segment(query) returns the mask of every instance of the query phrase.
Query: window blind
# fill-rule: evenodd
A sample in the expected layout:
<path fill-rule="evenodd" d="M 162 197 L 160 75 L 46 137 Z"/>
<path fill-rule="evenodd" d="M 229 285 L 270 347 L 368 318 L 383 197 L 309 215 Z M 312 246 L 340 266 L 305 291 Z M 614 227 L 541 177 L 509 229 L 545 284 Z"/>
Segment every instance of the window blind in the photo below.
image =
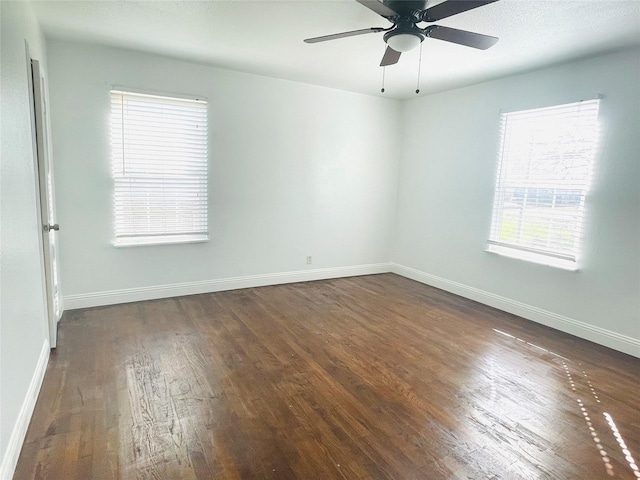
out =
<path fill-rule="evenodd" d="M 201 100 L 169 97 L 111 90 L 111 134 L 112 164 L 114 183 L 115 245 L 130 245 L 200 241 L 207 240 L 207 101 Z"/>
<path fill-rule="evenodd" d="M 487 250 L 567 268 L 574 268 L 577 260 L 587 190 L 598 143 L 598 118 L 599 100 L 590 100 L 551 107 L 501 114 L 501 142 L 491 231 Z"/>

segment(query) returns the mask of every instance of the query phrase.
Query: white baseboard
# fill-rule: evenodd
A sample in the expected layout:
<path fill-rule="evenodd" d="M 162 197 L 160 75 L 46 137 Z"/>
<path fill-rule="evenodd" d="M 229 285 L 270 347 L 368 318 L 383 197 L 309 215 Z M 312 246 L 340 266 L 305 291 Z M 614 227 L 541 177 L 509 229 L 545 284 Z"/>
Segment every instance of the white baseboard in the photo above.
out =
<path fill-rule="evenodd" d="M 391 263 L 379 263 L 342 267 L 338 267 L 267 274 L 254 275 L 193 282 L 126 289 L 65 296 L 64 300 L 65 310 L 68 310 L 156 299 L 239 289 L 272 285 L 318 280 L 384 273 L 391 272 Z"/>
<path fill-rule="evenodd" d="M 84 308 L 156 299 L 255 287 L 354 276 L 376 274 L 391 272 L 522 317 L 530 320 L 640 358 L 640 340 L 513 300 L 395 263 L 372 264 L 244 276 L 203 281 L 135 288 L 64 296 L 65 310 Z"/>
<path fill-rule="evenodd" d="M 0 466 L 0 480 L 11 480 L 13 476 L 28 428 L 36 403 L 44 377 L 50 354 L 50 348 L 49 341 L 45 338 L 39 358 L 34 372 L 25 398 L 13 428 L 6 451 Z"/>
<path fill-rule="evenodd" d="M 391 271 L 397 274 L 417 281 L 455 294 L 519 316 L 524 318 L 576 336 L 630 355 L 640 358 L 640 340 L 632 337 L 627 336 L 580 321 L 497 295 L 433 275 L 402 265 L 393 263 Z"/>

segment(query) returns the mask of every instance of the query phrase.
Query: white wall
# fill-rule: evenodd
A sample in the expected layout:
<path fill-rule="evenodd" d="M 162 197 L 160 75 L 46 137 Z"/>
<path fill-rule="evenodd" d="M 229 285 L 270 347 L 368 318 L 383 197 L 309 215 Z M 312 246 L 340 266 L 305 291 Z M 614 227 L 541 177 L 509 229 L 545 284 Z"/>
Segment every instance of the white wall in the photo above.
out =
<path fill-rule="evenodd" d="M 625 51 L 416 99 L 405 103 L 229 71 L 126 50 L 53 40 L 49 42 L 51 110 L 60 238 L 63 291 L 74 307 L 190 292 L 190 288 L 155 287 L 208 282 L 201 290 L 216 288 L 218 279 L 323 269 L 351 266 L 383 264 L 391 258 L 398 266 L 395 271 L 618 349 L 640 356 L 640 222 L 638 116 L 638 50 Z M 601 93 L 602 146 L 589 199 L 580 271 L 570 272 L 484 253 L 490 223 L 497 158 L 500 110 L 517 110 L 592 98 Z M 157 91 L 205 95 L 210 101 L 210 242 L 203 244 L 114 248 L 109 147 L 109 90 L 112 85 Z M 241 282 L 226 282 L 222 287 L 251 285 Z M 313 255 L 313 265 L 305 265 L 306 255 Z"/>
<path fill-rule="evenodd" d="M 0 277 L 1 304 L 0 311 L 0 458 L 0 479 L 10 478 L 22 441 L 21 437 L 32 412 L 20 409 L 29 401 L 30 388 L 38 367 L 46 340 L 46 318 L 43 288 L 43 273 L 40 260 L 39 225 L 37 220 L 36 181 L 32 144 L 25 39 L 29 42 L 31 56 L 41 60 L 46 65 L 45 44 L 30 6 L 24 2 L 0 2 L 1 29 L 0 150 L 1 234 Z"/>
<path fill-rule="evenodd" d="M 400 102 L 224 70 L 131 51 L 51 40 L 49 44 L 51 114 L 56 183 L 62 286 L 66 297 L 102 292 L 252 275 L 387 262 L 396 203 Z M 171 93 L 199 94 L 208 98 L 210 113 L 209 149 L 210 155 L 210 242 L 200 244 L 114 248 L 109 133 L 109 90 L 112 85 Z M 313 256 L 313 265 L 306 265 L 306 255 Z"/>
<path fill-rule="evenodd" d="M 399 180 L 398 212 L 392 258 L 395 262 L 427 274 L 413 276 L 468 296 L 491 302 L 492 295 L 501 306 L 517 302 L 534 308 L 528 310 L 535 319 L 546 318 L 553 326 L 605 343 L 607 335 L 611 336 L 609 345 L 618 348 L 626 341 L 628 353 L 640 354 L 640 99 L 639 50 L 630 50 L 420 98 L 405 103 L 403 113 L 403 150 Z M 591 191 L 588 196 L 581 265 L 579 272 L 570 272 L 503 257 L 484 251 L 489 232 L 499 144 L 499 117 L 501 108 L 506 111 L 533 108 L 592 98 L 599 93 L 604 95 L 601 105 L 602 138 Z M 546 311 L 545 315 L 535 318 L 539 309 Z"/>

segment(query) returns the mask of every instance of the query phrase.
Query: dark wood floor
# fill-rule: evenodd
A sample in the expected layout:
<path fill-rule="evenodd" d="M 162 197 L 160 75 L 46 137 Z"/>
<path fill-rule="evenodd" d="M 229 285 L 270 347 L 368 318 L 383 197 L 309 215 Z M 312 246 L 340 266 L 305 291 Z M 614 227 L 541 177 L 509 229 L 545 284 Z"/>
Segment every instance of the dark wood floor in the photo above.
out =
<path fill-rule="evenodd" d="M 268 287 L 72 311 L 61 322 L 58 349 L 53 353 L 14 479 L 109 479 L 561 479 L 636 478 L 640 451 L 640 360 L 607 349 L 392 274 Z"/>

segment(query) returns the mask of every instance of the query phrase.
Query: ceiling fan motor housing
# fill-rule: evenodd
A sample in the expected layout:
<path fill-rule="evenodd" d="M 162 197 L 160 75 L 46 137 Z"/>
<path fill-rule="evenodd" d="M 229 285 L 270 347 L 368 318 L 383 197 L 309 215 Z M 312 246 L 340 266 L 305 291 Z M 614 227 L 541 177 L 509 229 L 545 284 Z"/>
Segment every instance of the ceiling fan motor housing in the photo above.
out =
<path fill-rule="evenodd" d="M 399 52 L 403 52 L 408 51 L 414 48 L 424 40 L 426 36 L 423 30 L 418 27 L 414 18 L 404 16 L 396 20 L 396 26 L 390 31 L 385 33 L 384 37 L 383 37 L 388 46 Z"/>
<path fill-rule="evenodd" d="M 424 40 L 426 36 L 422 30 L 416 24 L 420 22 L 422 11 L 426 6 L 426 0 L 386 0 L 383 3 L 399 15 L 387 19 L 395 23 L 395 27 L 384 35 L 384 40 L 390 47 L 399 52 L 409 51 L 417 46 Z"/>
<path fill-rule="evenodd" d="M 398 13 L 403 16 L 411 16 L 415 17 L 418 22 L 421 12 L 426 8 L 427 0 L 385 0 L 381 2 L 392 10 Z"/>

